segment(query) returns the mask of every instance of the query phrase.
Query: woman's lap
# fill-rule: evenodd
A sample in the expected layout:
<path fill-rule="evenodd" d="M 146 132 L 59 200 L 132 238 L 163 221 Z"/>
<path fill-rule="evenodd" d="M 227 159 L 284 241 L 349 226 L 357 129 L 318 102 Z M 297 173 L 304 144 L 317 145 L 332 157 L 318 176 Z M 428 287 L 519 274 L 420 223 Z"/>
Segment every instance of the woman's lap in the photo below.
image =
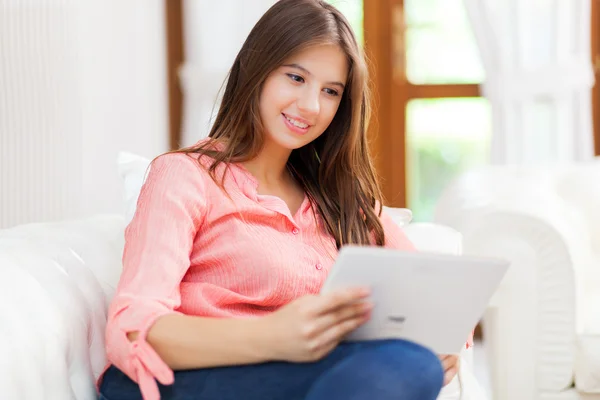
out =
<path fill-rule="evenodd" d="M 441 388 L 443 376 L 441 366 L 435 355 L 418 345 L 403 341 L 374 341 L 376 342 L 343 343 L 322 360 L 312 363 L 295 363 L 275 362 L 251 365 L 181 371 L 175 372 L 175 383 L 169 386 L 159 385 L 162 400 L 232 400 L 245 399 L 276 400 L 280 399 L 293 400 L 319 400 L 328 398 L 363 399 L 369 398 L 388 399 L 434 400 Z M 101 393 L 105 400 L 139 400 L 141 396 L 138 385 L 112 366 L 105 374 L 101 387 Z"/>

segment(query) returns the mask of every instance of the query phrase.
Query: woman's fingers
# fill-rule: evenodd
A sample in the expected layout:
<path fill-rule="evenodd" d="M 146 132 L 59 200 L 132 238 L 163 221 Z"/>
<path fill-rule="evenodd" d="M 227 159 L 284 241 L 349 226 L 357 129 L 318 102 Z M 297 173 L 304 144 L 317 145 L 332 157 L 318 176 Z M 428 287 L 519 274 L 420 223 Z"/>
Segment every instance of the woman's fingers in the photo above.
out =
<path fill-rule="evenodd" d="M 446 371 L 455 364 L 452 358 L 448 356 L 441 361 L 443 368 L 444 371 Z"/>
<path fill-rule="evenodd" d="M 359 302 L 343 306 L 324 315 L 322 315 L 316 319 L 313 328 L 313 335 L 317 335 L 346 320 L 356 318 L 360 318 L 372 310 L 373 304 L 369 302 Z"/>
<path fill-rule="evenodd" d="M 440 355 L 439 358 L 442 364 L 444 371 L 444 386 L 450 383 L 454 378 L 458 372 L 459 366 L 459 355 Z"/>
<path fill-rule="evenodd" d="M 369 296 L 370 293 L 368 289 L 364 288 L 346 288 L 348 289 L 343 289 L 323 295 L 319 296 L 312 305 L 312 312 L 316 315 L 320 315 L 329 313 L 344 306 L 364 299 Z"/>
<path fill-rule="evenodd" d="M 300 341 L 309 355 L 308 359 L 317 359 L 333 350 L 345 335 L 359 326 L 367 320 L 374 305 L 364 300 L 369 295 L 369 291 L 363 288 L 349 288 L 324 295 L 307 297 L 299 307 L 297 311 L 301 320 L 300 329 Z"/>
<path fill-rule="evenodd" d="M 445 386 L 449 384 L 456 375 L 458 371 L 458 368 L 456 367 L 451 367 L 451 368 L 444 372 L 444 381 L 443 386 Z"/>
<path fill-rule="evenodd" d="M 330 344 L 336 344 L 340 342 L 346 335 L 357 328 L 368 320 L 369 316 L 369 312 L 344 320 L 332 326 L 328 329 L 322 333 L 322 334 L 319 338 L 320 346 L 327 346 Z"/>
<path fill-rule="evenodd" d="M 443 367 L 444 371 L 446 371 L 450 368 L 455 366 L 458 362 L 458 356 L 456 355 L 440 355 L 439 357 Z"/>

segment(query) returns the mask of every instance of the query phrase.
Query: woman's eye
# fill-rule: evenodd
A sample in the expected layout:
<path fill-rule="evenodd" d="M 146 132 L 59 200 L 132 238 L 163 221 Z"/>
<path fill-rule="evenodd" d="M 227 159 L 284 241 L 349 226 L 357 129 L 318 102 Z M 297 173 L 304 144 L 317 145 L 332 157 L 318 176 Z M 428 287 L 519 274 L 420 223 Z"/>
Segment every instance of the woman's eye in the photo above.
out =
<path fill-rule="evenodd" d="M 338 91 L 332 89 L 326 88 L 324 89 L 326 93 L 333 96 L 337 96 L 339 95 Z"/>
<path fill-rule="evenodd" d="M 304 81 L 304 80 L 301 76 L 294 74 L 287 74 L 292 80 L 299 83 L 303 83 Z"/>

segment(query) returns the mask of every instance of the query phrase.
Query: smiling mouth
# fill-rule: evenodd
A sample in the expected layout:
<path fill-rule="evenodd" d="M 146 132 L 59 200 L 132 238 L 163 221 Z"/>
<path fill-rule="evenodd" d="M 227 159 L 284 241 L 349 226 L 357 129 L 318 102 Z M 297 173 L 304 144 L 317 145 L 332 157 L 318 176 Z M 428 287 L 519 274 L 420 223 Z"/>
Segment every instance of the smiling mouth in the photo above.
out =
<path fill-rule="evenodd" d="M 301 129 L 306 129 L 311 126 L 307 124 L 296 120 L 292 118 L 291 118 L 285 114 L 282 113 L 283 116 L 293 125 Z"/>

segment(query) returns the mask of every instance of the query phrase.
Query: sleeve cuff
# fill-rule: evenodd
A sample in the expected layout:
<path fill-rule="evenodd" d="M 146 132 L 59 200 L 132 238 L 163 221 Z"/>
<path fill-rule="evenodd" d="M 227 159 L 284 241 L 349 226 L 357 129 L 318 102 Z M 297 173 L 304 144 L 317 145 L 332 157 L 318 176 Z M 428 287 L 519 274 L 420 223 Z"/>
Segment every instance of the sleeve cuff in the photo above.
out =
<path fill-rule="evenodd" d="M 138 383 L 144 400 L 160 400 L 160 394 L 156 380 L 164 385 L 169 385 L 174 383 L 174 373 L 170 367 L 166 364 L 154 349 L 147 341 L 147 336 L 148 332 L 151 327 L 159 317 L 173 313 L 173 311 L 162 310 L 149 315 L 139 326 L 139 328 L 128 327 L 128 329 L 121 329 L 125 339 L 129 344 L 129 366 L 132 377 Z M 127 337 L 127 332 L 139 331 L 136 339 L 132 343 Z"/>
<path fill-rule="evenodd" d="M 131 352 L 131 365 L 142 394 L 143 400 L 160 400 L 160 395 L 156 381 L 164 385 L 171 385 L 174 381 L 174 373 L 158 355 L 152 347 L 147 342 L 141 335 L 132 343 Z"/>

